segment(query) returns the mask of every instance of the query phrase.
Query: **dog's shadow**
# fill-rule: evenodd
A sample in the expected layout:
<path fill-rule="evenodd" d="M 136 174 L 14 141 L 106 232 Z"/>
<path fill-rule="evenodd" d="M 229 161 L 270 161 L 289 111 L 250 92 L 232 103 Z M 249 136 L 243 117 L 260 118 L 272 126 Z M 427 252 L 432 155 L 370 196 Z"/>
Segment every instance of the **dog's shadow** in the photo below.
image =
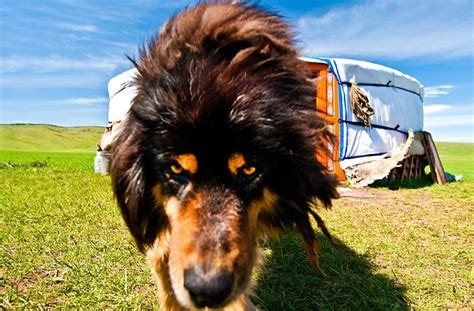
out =
<path fill-rule="evenodd" d="M 271 241 L 262 244 L 267 256 L 266 264 L 259 274 L 252 301 L 262 310 L 348 310 L 383 310 L 387 309 L 408 310 L 409 306 L 405 294 L 405 286 L 396 283 L 395 276 L 391 277 L 375 273 L 371 263 L 366 257 L 357 253 L 338 240 L 339 249 L 332 248 L 322 235 L 317 236 L 322 245 L 322 254 L 320 258 L 321 266 L 329 276 L 325 278 L 321 277 L 309 264 L 307 257 L 298 236 L 294 234 L 289 234 L 279 241 Z"/>

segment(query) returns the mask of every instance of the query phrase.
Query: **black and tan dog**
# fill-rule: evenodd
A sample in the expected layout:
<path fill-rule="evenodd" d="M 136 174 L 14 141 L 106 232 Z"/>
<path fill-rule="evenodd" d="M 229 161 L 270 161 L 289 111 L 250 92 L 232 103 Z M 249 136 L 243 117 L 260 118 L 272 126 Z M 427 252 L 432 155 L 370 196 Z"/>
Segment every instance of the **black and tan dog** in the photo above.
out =
<path fill-rule="evenodd" d="M 161 306 L 167 310 L 181 310 L 201 308 L 221 308 L 231 310 L 254 309 L 248 298 L 252 271 L 258 260 L 258 238 L 274 236 L 288 229 L 295 229 L 300 232 L 311 263 L 320 271 L 317 256 L 319 245 L 310 222 L 310 216 L 314 218 L 327 237 L 332 239 L 322 221 L 309 205 L 317 200 L 327 207 L 337 194 L 334 183 L 316 159 L 316 149 L 323 150 L 323 141 L 331 138 L 323 122 L 316 114 L 314 109 L 315 87 L 309 82 L 307 68 L 297 57 L 289 28 L 280 17 L 248 4 L 222 3 L 203 3 L 183 11 L 169 21 L 141 53 L 135 64 L 139 73 L 136 81 L 138 93 L 113 147 L 113 187 L 124 218 L 140 250 L 146 255 L 159 286 Z"/>

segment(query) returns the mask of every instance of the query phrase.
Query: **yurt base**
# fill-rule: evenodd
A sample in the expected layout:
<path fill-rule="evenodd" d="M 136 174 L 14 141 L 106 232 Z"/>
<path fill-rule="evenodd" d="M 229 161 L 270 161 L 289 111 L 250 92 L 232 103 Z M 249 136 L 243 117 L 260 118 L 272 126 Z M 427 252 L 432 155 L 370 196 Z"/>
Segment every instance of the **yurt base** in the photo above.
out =
<path fill-rule="evenodd" d="M 446 175 L 438 153 L 435 145 L 429 132 L 420 132 L 416 134 L 419 138 L 424 150 L 423 154 L 419 155 L 410 155 L 400 162 L 398 166 L 391 170 L 391 171 L 387 178 L 389 188 L 397 188 L 402 184 L 422 184 L 422 180 L 427 180 L 427 176 L 425 173 L 425 167 L 428 166 L 430 171 L 429 178 L 432 183 L 445 184 L 447 183 Z"/>

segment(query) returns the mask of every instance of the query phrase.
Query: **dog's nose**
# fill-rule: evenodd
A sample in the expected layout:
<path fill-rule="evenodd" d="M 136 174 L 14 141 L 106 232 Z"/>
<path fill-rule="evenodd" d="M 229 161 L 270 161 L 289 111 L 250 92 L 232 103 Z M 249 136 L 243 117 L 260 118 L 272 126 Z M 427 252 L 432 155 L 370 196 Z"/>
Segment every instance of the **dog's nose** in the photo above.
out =
<path fill-rule="evenodd" d="M 234 279 L 232 273 L 226 271 L 216 274 L 211 277 L 205 276 L 200 272 L 200 269 L 191 268 L 184 271 L 184 286 L 188 291 L 192 299 L 198 308 L 208 307 L 213 308 L 218 307 L 222 304 L 232 291 Z"/>

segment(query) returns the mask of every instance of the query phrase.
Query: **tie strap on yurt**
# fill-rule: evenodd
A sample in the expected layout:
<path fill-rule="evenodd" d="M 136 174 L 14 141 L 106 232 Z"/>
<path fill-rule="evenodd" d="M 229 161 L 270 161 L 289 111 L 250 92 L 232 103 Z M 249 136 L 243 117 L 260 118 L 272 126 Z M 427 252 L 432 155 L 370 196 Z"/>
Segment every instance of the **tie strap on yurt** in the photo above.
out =
<path fill-rule="evenodd" d="M 359 120 L 363 123 L 365 127 L 372 128 L 371 123 L 370 116 L 374 115 L 374 110 L 370 105 L 368 96 L 365 91 L 358 87 L 355 83 L 351 83 L 350 98 L 351 106 L 353 112 Z"/>

